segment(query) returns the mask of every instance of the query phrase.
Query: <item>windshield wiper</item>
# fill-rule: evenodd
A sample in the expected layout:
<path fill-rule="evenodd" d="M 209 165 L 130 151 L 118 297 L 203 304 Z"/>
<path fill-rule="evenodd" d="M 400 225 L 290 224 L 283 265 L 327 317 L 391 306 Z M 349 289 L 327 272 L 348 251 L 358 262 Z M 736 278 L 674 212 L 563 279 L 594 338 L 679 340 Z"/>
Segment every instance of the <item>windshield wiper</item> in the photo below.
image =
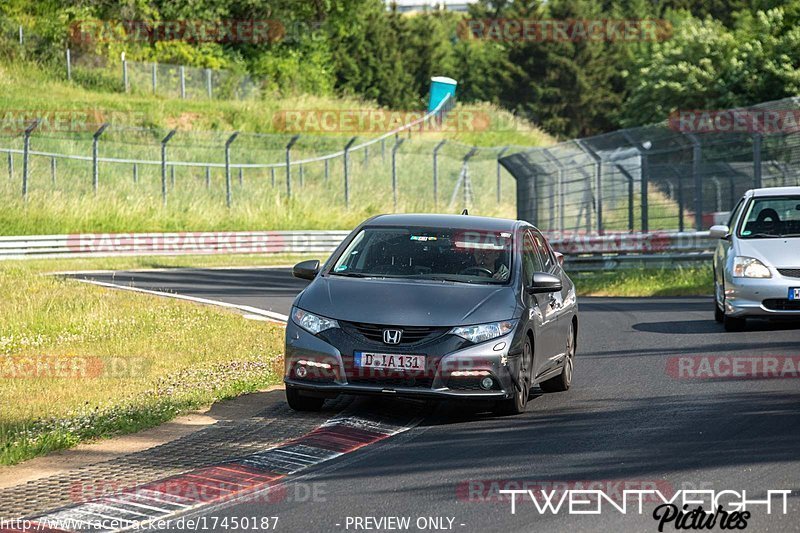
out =
<path fill-rule="evenodd" d="M 375 277 L 370 275 L 361 273 L 353 272 L 330 272 L 329 275 L 339 276 L 346 277 L 362 278 L 369 277 Z"/>

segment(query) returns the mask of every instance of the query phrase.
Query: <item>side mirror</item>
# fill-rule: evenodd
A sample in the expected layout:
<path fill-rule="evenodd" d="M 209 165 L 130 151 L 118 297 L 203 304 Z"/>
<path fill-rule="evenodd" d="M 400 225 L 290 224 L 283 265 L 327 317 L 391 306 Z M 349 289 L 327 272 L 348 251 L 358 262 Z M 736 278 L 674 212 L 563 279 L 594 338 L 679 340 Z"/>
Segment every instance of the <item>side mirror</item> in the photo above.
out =
<path fill-rule="evenodd" d="M 560 278 L 543 272 L 535 272 L 533 275 L 531 284 L 525 290 L 530 294 L 549 293 L 561 291 L 562 289 L 562 282 Z"/>
<path fill-rule="evenodd" d="M 711 238 L 717 238 L 722 239 L 727 238 L 730 232 L 730 228 L 726 225 L 713 225 L 709 230 L 709 234 Z"/>
<path fill-rule="evenodd" d="M 554 254 L 559 265 L 563 267 L 564 263 L 564 254 L 559 252 L 555 252 L 554 250 Z"/>
<path fill-rule="evenodd" d="M 299 263 L 294 266 L 292 270 L 293 277 L 309 280 L 313 280 L 319 272 L 320 268 L 320 264 L 319 260 L 308 260 Z"/>

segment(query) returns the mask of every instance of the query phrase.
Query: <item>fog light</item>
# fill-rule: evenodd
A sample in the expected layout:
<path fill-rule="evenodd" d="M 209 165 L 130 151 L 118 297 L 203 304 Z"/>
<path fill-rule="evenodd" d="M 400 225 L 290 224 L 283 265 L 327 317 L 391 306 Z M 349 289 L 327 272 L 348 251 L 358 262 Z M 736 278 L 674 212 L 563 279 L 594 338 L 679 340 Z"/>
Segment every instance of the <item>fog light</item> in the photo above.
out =
<path fill-rule="evenodd" d="M 305 366 L 299 365 L 298 365 L 295 370 L 295 375 L 299 378 L 305 378 L 307 374 L 307 370 Z"/>
<path fill-rule="evenodd" d="M 482 389 L 487 390 L 491 389 L 493 385 L 493 379 L 490 377 L 486 377 L 481 380 L 480 385 Z"/>

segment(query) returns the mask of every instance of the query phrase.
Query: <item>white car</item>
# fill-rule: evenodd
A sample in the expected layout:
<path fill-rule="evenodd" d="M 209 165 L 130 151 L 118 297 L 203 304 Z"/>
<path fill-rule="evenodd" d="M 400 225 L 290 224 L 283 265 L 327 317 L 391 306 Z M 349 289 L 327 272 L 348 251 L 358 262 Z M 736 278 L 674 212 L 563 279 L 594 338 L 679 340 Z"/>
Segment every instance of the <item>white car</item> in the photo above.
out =
<path fill-rule="evenodd" d="M 715 291 L 715 320 L 723 323 L 727 331 L 745 330 L 747 317 L 776 318 L 792 317 L 800 319 L 800 187 L 782 187 L 748 190 L 732 212 L 727 225 L 715 225 L 710 228 L 710 236 L 720 238 L 713 259 Z"/>

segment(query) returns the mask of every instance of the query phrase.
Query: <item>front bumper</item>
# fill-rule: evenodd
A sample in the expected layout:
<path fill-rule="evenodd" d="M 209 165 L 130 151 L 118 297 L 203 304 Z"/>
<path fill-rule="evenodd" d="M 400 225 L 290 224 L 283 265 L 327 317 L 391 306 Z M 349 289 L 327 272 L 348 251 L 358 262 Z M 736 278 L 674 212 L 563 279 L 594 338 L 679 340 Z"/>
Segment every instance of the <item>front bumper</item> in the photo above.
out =
<path fill-rule="evenodd" d="M 400 371 L 370 371 L 353 368 L 353 345 L 348 345 L 341 350 L 325 340 L 306 331 L 289 320 L 286 331 L 285 367 L 284 380 L 286 385 L 313 395 L 330 397 L 342 393 L 409 397 L 435 399 L 477 399 L 494 400 L 510 398 L 513 394 L 516 384 L 514 380 L 520 357 L 512 351 L 514 331 L 502 337 L 442 354 L 437 354 L 437 347 L 428 346 L 398 349 L 372 345 L 357 346 L 358 350 L 380 353 L 392 352 L 426 356 L 427 367 L 424 372 L 413 374 Z M 307 367 L 308 373 L 301 379 L 296 373 L 299 363 L 329 364 L 331 368 Z M 494 382 L 492 389 L 484 390 L 477 386 L 477 380 L 489 376 Z M 461 377 L 451 375 L 455 371 L 482 372 L 480 376 Z"/>
<path fill-rule="evenodd" d="M 800 287 L 800 278 L 794 278 L 781 276 L 772 269 L 773 277 L 768 279 L 756 278 L 738 278 L 728 277 L 725 281 L 725 311 L 727 315 L 734 317 L 789 317 L 800 318 L 800 304 L 789 303 L 788 298 L 789 288 Z"/>

